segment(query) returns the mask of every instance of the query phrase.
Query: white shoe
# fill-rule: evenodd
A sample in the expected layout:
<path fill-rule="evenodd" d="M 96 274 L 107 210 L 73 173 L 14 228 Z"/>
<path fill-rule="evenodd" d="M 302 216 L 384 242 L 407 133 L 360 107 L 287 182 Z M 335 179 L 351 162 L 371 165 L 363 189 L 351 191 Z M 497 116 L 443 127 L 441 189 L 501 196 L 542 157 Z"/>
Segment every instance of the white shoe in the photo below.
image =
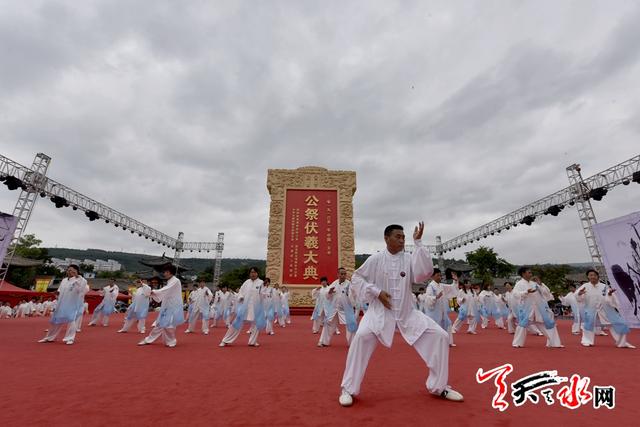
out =
<path fill-rule="evenodd" d="M 125 331 L 123 330 L 118 330 L 117 333 L 125 333 Z"/>
<path fill-rule="evenodd" d="M 169 348 L 173 348 L 176 347 L 176 344 L 172 344 L 174 345 L 164 345 Z"/>
<path fill-rule="evenodd" d="M 73 345 L 74 343 L 74 341 L 73 340 L 69 340 L 65 342 L 67 346 L 68 345 Z"/>
<path fill-rule="evenodd" d="M 141 334 L 145 334 L 146 333 L 145 330 L 143 330 L 138 332 Z"/>
<path fill-rule="evenodd" d="M 619 346 L 619 348 L 626 348 L 635 349 L 637 348 L 633 345 L 629 343 L 625 343 L 624 345 Z"/>
<path fill-rule="evenodd" d="M 150 344 L 147 342 L 145 341 L 147 340 L 143 340 L 141 341 L 137 344 L 137 345 L 141 346 Z"/>
<path fill-rule="evenodd" d="M 187 331 L 186 329 L 184 333 L 187 334 L 193 333 L 191 331 L 187 329 Z"/>
<path fill-rule="evenodd" d="M 458 346 L 454 343 L 449 344 L 450 347 L 456 347 Z"/>
<path fill-rule="evenodd" d="M 254 343 L 256 344 L 249 344 L 249 346 L 258 347 L 260 346 L 259 343 Z"/>
<path fill-rule="evenodd" d="M 202 333 L 205 335 L 208 335 L 210 333 L 207 331 Z"/>
<path fill-rule="evenodd" d="M 353 403 L 353 399 L 351 395 L 347 392 L 344 390 L 342 390 L 341 394 L 339 397 L 339 401 L 340 405 L 344 407 L 348 407 L 352 405 Z"/>
<path fill-rule="evenodd" d="M 38 343 L 42 343 L 53 342 L 53 340 L 48 339 L 44 338 L 40 340 L 38 340 Z"/>
<path fill-rule="evenodd" d="M 458 402 L 462 402 L 464 399 L 462 394 L 450 388 L 446 388 L 439 396 L 445 399 Z"/>
<path fill-rule="evenodd" d="M 338 330 L 336 330 L 336 335 L 340 335 L 342 333 Z"/>
<path fill-rule="evenodd" d="M 220 342 L 219 347 L 225 347 L 226 345 L 226 343 L 222 342 Z"/>
<path fill-rule="evenodd" d="M 269 335 L 275 335 L 275 333 L 274 332 L 270 332 Z"/>
<path fill-rule="evenodd" d="M 76 332 L 78 333 L 82 331 L 81 329 L 77 329 Z"/>

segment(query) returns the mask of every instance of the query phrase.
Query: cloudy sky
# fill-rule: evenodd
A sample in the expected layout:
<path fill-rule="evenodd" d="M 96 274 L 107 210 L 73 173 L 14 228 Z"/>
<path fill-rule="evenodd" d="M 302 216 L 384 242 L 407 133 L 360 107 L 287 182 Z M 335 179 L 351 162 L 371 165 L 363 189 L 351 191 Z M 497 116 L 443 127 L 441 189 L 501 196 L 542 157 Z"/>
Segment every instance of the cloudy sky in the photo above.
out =
<path fill-rule="evenodd" d="M 218 231 L 226 232 L 226 256 L 265 258 L 269 200 L 265 185 L 267 168 L 295 168 L 308 165 L 357 171 L 358 188 L 354 201 L 357 253 L 372 252 L 381 246 L 381 229 L 391 221 L 409 225 L 421 218 L 426 221 L 428 240 L 439 234 L 446 240 L 567 185 L 565 166 L 578 162 L 587 176 L 640 153 L 640 6 L 635 1 L 468 1 L 361 1 L 246 1 L 0 1 L 0 153 L 28 166 L 38 151 L 53 157 L 49 176 L 170 235 L 184 230 L 187 240 L 214 240 Z M 568 208 L 557 218 L 548 217 L 483 242 L 514 263 L 589 261 L 588 253 L 576 212 Z M 49 246 L 110 249 L 160 254 L 164 249 L 102 223 L 89 223 L 83 215 L 40 200 L 28 228 Z M 640 206 L 640 185 L 617 188 L 595 206 L 599 221 L 636 211 Z M 0 211 L 11 212 L 18 194 L 0 187 Z"/>

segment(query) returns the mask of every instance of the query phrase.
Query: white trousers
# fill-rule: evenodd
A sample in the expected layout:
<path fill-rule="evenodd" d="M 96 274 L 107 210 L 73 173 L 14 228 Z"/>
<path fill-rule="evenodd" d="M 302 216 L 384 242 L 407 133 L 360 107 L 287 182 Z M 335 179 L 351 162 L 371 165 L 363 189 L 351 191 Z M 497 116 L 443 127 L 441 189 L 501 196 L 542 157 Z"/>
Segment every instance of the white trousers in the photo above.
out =
<path fill-rule="evenodd" d="M 109 320 L 109 316 L 104 315 L 101 311 L 97 312 L 95 310 L 90 321 L 89 325 L 94 325 L 98 323 L 101 317 L 102 317 L 102 325 L 104 326 L 108 326 Z"/>
<path fill-rule="evenodd" d="M 77 329 L 76 327 L 77 325 L 76 321 L 60 324 L 51 324 L 48 332 L 44 339 L 50 341 L 54 341 L 58 335 L 65 325 L 67 326 L 66 332 L 63 341 L 71 341 L 75 340 L 75 337 Z"/>
<path fill-rule="evenodd" d="M 433 393 L 439 394 L 447 387 L 448 373 L 449 339 L 446 331 L 437 326 L 427 329 L 413 345 L 414 348 L 427 365 L 429 372 L 426 384 L 427 390 Z M 368 328 L 361 324 L 354 336 L 348 351 L 345 370 L 343 376 L 341 387 L 351 395 L 356 395 L 360 393 L 360 387 L 365 374 L 368 363 L 378 343 L 378 337 Z"/>
<path fill-rule="evenodd" d="M 202 332 L 204 333 L 208 333 L 209 331 L 209 320 L 207 319 L 205 320 L 203 316 L 199 314 L 189 321 L 188 330 L 192 332 L 194 332 L 195 331 L 198 319 L 202 318 Z M 215 328 L 215 324 L 214 322 L 214 326 Z"/>
<path fill-rule="evenodd" d="M 317 333 L 321 330 L 320 329 L 322 322 L 323 316 L 320 317 L 322 318 L 313 320 L 312 331 L 313 333 Z"/>
<path fill-rule="evenodd" d="M 81 331 L 82 324 L 83 320 L 83 313 L 81 313 L 76 320 L 76 330 L 77 332 Z"/>
<path fill-rule="evenodd" d="M 130 329 L 133 324 L 137 322 L 137 328 L 138 332 L 143 333 L 145 332 L 146 326 L 145 328 L 145 323 L 146 319 L 140 319 L 138 320 L 134 318 L 130 319 L 126 319 L 124 324 L 122 328 L 120 330 L 124 332 L 126 332 Z"/>
<path fill-rule="evenodd" d="M 323 326 L 321 335 L 318 343 L 329 347 L 332 338 L 338 328 L 339 322 L 338 316 L 335 316 Z M 346 330 L 346 335 L 347 345 L 350 345 L 354 334 Z"/>
<path fill-rule="evenodd" d="M 627 339 L 627 334 L 621 335 L 616 332 L 612 327 L 609 332 L 617 347 L 624 347 L 628 344 Z M 582 335 L 581 344 L 587 346 L 591 346 L 595 345 L 595 332 L 582 329 Z"/>
<path fill-rule="evenodd" d="M 266 329 L 265 330 L 267 334 L 270 334 L 274 332 L 273 327 L 273 322 L 267 319 L 266 325 Z"/>
<path fill-rule="evenodd" d="M 240 330 L 234 328 L 231 324 L 222 340 L 223 343 L 227 344 L 231 344 L 237 339 L 240 334 Z M 255 322 L 251 322 L 250 333 L 248 344 L 253 345 L 257 344 L 257 339 L 259 334 L 259 330 L 255 327 Z"/>
<path fill-rule="evenodd" d="M 149 335 L 143 340 L 148 343 L 152 343 L 161 336 L 162 336 L 165 345 L 172 347 L 177 344 L 175 333 L 175 327 L 167 328 L 163 328 L 156 326 L 154 326 Z"/>
<path fill-rule="evenodd" d="M 572 334 L 579 334 L 581 329 L 581 327 L 579 319 L 576 321 L 575 319 L 574 322 L 572 325 Z"/>
<path fill-rule="evenodd" d="M 468 318 L 468 328 L 467 332 L 470 333 L 475 333 L 476 331 L 478 321 L 477 320 L 474 316 L 472 316 Z"/>
<path fill-rule="evenodd" d="M 504 319 L 501 317 L 499 317 L 499 318 L 495 320 L 495 323 L 498 328 L 503 329 L 504 329 Z"/>
<path fill-rule="evenodd" d="M 513 313 L 511 312 L 509 312 L 509 314 L 507 318 L 507 329 L 509 334 L 513 334 L 515 331 L 515 317 Z"/>
<path fill-rule="evenodd" d="M 284 315 L 280 316 L 279 315 L 277 319 L 279 326 L 284 327 L 285 327 L 285 320 L 286 320 Z"/>
<path fill-rule="evenodd" d="M 546 329 L 543 324 L 530 323 L 530 326 L 535 326 L 547 339 L 547 347 L 560 347 L 561 343 L 559 335 L 556 327 L 555 326 L 551 329 Z M 517 326 L 515 332 L 513 340 L 511 345 L 522 347 L 525 345 L 527 333 L 528 328 L 524 328 L 520 326 Z"/>

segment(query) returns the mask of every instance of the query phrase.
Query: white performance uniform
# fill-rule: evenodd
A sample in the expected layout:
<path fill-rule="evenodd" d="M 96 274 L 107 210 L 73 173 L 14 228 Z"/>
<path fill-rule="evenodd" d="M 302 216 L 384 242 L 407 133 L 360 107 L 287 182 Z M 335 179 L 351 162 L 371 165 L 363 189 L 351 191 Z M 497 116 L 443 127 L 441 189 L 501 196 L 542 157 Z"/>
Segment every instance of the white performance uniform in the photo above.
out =
<path fill-rule="evenodd" d="M 576 290 L 577 301 L 584 304 L 585 316 L 585 320 L 587 316 L 587 312 L 595 313 L 595 317 L 593 320 L 594 326 L 593 330 L 587 330 L 584 320 L 582 326 L 582 335 L 581 344 L 584 346 L 593 346 L 595 343 L 595 335 L 597 328 L 597 321 L 602 325 L 611 325 L 611 319 L 608 318 L 606 311 L 613 310 L 612 315 L 616 315 L 619 309 L 616 297 L 608 294 L 609 287 L 603 283 L 600 282 L 594 285 L 589 282 L 584 284 Z M 627 342 L 627 334 L 619 334 L 612 326 L 609 331 L 617 347 L 624 348 L 626 347 L 635 348 Z M 579 295 L 579 292 L 584 289 L 585 291 L 584 295 Z"/>
<path fill-rule="evenodd" d="M 352 276 L 352 288 L 358 299 L 369 303 L 369 307 L 362 319 L 350 345 L 341 386 L 344 391 L 352 395 L 359 394 L 362 381 L 370 358 L 377 345 L 378 341 L 387 347 L 391 347 L 396 328 L 398 328 L 405 341 L 415 349 L 429 368 L 429 375 L 426 382 L 427 391 L 438 394 L 446 390 L 448 375 L 449 338 L 446 331 L 430 318 L 413 307 L 413 301 L 411 297 L 412 283 L 420 283 L 425 281 L 434 273 L 431 256 L 420 240 L 416 240 L 413 254 L 402 252 L 392 254 L 386 249 L 371 256 L 365 262 Z M 390 293 L 392 309 L 386 309 L 378 298 L 381 291 Z"/>
<path fill-rule="evenodd" d="M 237 294 L 237 304 L 240 304 L 240 299 L 243 299 L 243 302 L 247 304 L 247 311 L 245 321 L 251 322 L 249 341 L 248 344 L 252 346 L 256 345 L 259 333 L 255 323 L 256 315 L 256 306 L 261 303 L 260 293 L 263 286 L 263 281 L 259 278 L 255 280 L 247 279 L 240 288 Z M 222 343 L 227 344 L 233 343 L 238 337 L 242 329 L 235 329 L 231 322 L 225 335 L 222 340 Z"/>
<path fill-rule="evenodd" d="M 459 289 L 456 298 L 457 303 L 460 307 L 459 310 L 466 309 L 467 313 L 467 317 L 466 319 L 469 324 L 474 316 L 473 312 L 470 310 L 473 298 L 473 291 L 466 292 L 465 290 Z M 460 329 L 464 321 L 460 319 L 460 314 L 454 322 L 451 328 L 451 333 L 457 333 Z"/>
<path fill-rule="evenodd" d="M 550 329 L 547 329 L 544 324 L 543 315 L 539 307 L 543 305 L 543 309 L 549 311 L 547 301 L 553 300 L 553 296 L 548 288 L 544 284 L 538 285 L 534 282 L 521 278 L 516 284 L 513 290 L 513 300 L 518 304 L 523 304 L 529 307 L 530 311 L 528 319 L 529 325 L 535 325 L 547 338 L 547 347 L 563 347 L 556 326 L 554 326 Z M 512 343 L 513 347 L 523 347 L 526 341 L 527 328 L 519 324 L 516 329 Z M 531 289 L 537 290 L 532 293 L 527 292 Z M 548 315 L 553 316 L 553 312 Z"/>
<path fill-rule="evenodd" d="M 136 289 L 133 295 L 131 305 L 129 306 L 129 310 L 134 310 L 138 307 L 144 306 L 147 316 L 148 314 L 148 310 L 149 302 L 144 300 L 149 300 L 151 293 L 151 288 L 148 284 L 144 283 Z M 137 329 L 139 333 L 144 334 L 146 330 L 146 316 L 141 318 L 131 315 L 131 317 L 127 311 L 127 313 L 123 327 L 117 332 L 127 332 L 137 321 Z"/>
<path fill-rule="evenodd" d="M 193 306 L 194 313 L 190 316 L 187 331 L 194 332 L 196 328 L 197 319 L 202 318 L 202 331 L 205 335 L 209 333 L 209 319 L 211 311 L 210 308 L 210 304 L 213 298 L 213 294 L 210 289 L 206 287 L 198 288 L 189 296 L 194 295 Z"/>
<path fill-rule="evenodd" d="M 452 325 L 448 316 L 449 311 L 449 300 L 457 295 L 458 287 L 458 283 L 448 284 L 439 283 L 432 280 L 426 287 L 425 309 L 425 313 L 443 328 L 449 334 L 449 344 L 453 346 L 454 344 L 452 330 Z M 437 297 L 441 292 L 442 294 L 438 299 Z"/>
<path fill-rule="evenodd" d="M 100 320 L 101 317 L 103 326 L 108 326 L 110 315 L 114 312 L 111 311 L 111 307 L 114 307 L 119 293 L 119 289 L 117 285 L 112 285 L 103 287 L 103 299 L 101 303 L 94 310 L 92 317 L 89 323 L 89 327 L 90 326 L 96 325 Z M 107 310 L 108 314 L 105 314 L 104 310 L 100 307 L 110 307 L 105 310 Z"/>
<path fill-rule="evenodd" d="M 336 332 L 339 324 L 346 325 L 345 307 L 353 312 L 354 309 L 351 300 L 351 282 L 347 280 L 341 283 L 337 280 L 327 287 L 326 295 L 322 294 L 331 302 L 331 313 L 325 312 L 325 318 L 323 330 L 320 339 L 319 343 L 326 346 L 330 345 L 331 339 Z M 350 344 L 353 336 L 353 333 L 346 329 L 346 336 L 347 344 Z M 328 293 L 330 289 L 334 289 L 333 294 Z"/>
<path fill-rule="evenodd" d="M 0 319 L 5 318 L 11 318 L 13 313 L 13 311 L 11 307 L 9 306 L 1 306 L 0 309 Z"/>
<path fill-rule="evenodd" d="M 577 288 L 576 291 L 567 293 L 564 297 L 560 296 L 559 298 L 563 306 L 570 307 L 572 312 L 573 317 L 572 330 L 572 334 L 576 335 L 580 333 L 580 325 L 581 321 L 580 314 L 580 305 L 577 298 Z"/>
<path fill-rule="evenodd" d="M 511 334 L 515 333 L 515 302 L 513 296 L 513 292 L 508 290 L 505 294 L 505 298 L 509 311 L 509 313 L 506 321 L 506 325 L 508 333 Z"/>
<path fill-rule="evenodd" d="M 165 286 L 160 289 L 154 290 L 151 294 L 151 298 L 161 303 L 158 317 L 150 333 L 141 343 L 151 344 L 162 335 L 164 343 L 167 347 L 175 347 L 177 343 L 175 335 L 176 327 L 184 322 L 184 315 L 182 293 L 182 286 L 180 280 L 173 275 L 167 282 Z"/>
<path fill-rule="evenodd" d="M 59 333 L 66 324 L 67 326 L 66 333 L 63 339 L 64 342 L 73 343 L 75 339 L 78 324 L 77 320 L 81 310 L 81 305 L 84 300 L 84 296 L 88 292 L 89 288 L 85 279 L 79 275 L 73 278 L 63 278 L 58 289 L 59 296 L 57 302 L 56 310 L 50 321 L 51 325 L 46 336 L 40 341 L 54 341 Z"/>

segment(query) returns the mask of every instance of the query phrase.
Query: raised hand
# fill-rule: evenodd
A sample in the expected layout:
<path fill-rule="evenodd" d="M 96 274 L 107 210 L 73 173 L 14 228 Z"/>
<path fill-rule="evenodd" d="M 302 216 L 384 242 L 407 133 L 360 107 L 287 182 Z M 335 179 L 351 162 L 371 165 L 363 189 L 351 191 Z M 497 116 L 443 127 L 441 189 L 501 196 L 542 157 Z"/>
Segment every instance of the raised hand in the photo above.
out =
<path fill-rule="evenodd" d="M 422 237 L 424 230 L 424 222 L 422 221 L 421 220 L 415 228 L 414 227 L 413 239 L 416 240 L 420 240 Z"/>
<path fill-rule="evenodd" d="M 391 295 L 384 291 L 381 291 L 378 297 L 378 298 L 385 308 L 389 309 L 389 311 L 392 307 L 391 302 Z"/>
<path fill-rule="evenodd" d="M 443 296 L 443 292 L 441 291 L 436 295 L 436 299 L 438 299 L 442 297 Z"/>
<path fill-rule="evenodd" d="M 451 275 L 453 280 L 456 281 L 458 281 L 458 276 L 456 272 L 455 271 L 451 271 Z"/>

